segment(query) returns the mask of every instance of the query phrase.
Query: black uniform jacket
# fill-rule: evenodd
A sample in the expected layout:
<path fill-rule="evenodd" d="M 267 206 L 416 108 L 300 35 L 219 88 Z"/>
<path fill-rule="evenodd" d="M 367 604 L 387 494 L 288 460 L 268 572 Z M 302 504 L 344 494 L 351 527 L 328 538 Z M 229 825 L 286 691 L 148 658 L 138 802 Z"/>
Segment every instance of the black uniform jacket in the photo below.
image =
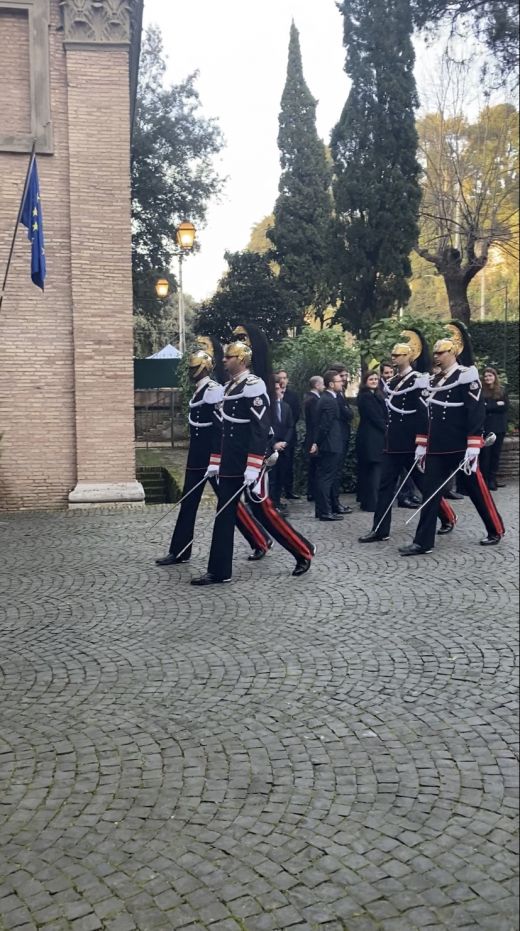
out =
<path fill-rule="evenodd" d="M 360 421 L 356 436 L 356 449 L 359 460 L 367 462 L 381 462 L 383 458 L 387 422 L 386 405 L 382 396 L 370 390 L 360 391 L 358 398 L 358 406 L 360 417 Z"/>
<path fill-rule="evenodd" d="M 277 401 L 274 401 L 271 407 L 271 415 L 270 420 L 273 431 L 272 443 L 283 442 L 290 444 L 293 438 L 294 431 L 293 420 L 291 409 L 287 403 L 281 400 L 281 420 L 278 420 L 277 413 Z"/>
<path fill-rule="evenodd" d="M 484 424 L 485 410 L 480 379 L 476 367 L 472 366 L 468 368 L 458 365 L 446 377 L 437 375 L 430 378 L 430 385 L 422 391 L 422 399 L 429 413 L 428 436 L 418 435 L 417 441 L 426 446 L 428 453 L 437 454 L 465 451 L 468 445 L 481 446 Z"/>
<path fill-rule="evenodd" d="M 322 394 L 318 403 L 317 410 L 317 418 L 315 443 L 317 443 L 319 454 L 336 453 L 342 453 L 344 448 L 344 443 L 340 419 L 340 411 L 336 396 L 325 390 Z"/>
<path fill-rule="evenodd" d="M 350 439 L 351 429 L 351 425 L 353 417 L 353 412 L 346 397 L 342 391 L 337 394 L 337 400 L 340 412 L 340 423 L 344 440 L 344 445 L 347 446 Z"/>
<path fill-rule="evenodd" d="M 261 468 L 263 463 L 268 443 L 270 427 L 269 401 L 265 384 L 261 379 L 248 371 L 225 385 L 221 408 L 222 420 L 222 438 L 220 472 L 221 477 L 237 477 L 243 475 L 247 467 Z"/>
<path fill-rule="evenodd" d="M 509 403 L 506 393 L 502 392 L 500 397 L 484 397 L 485 411 L 485 433 L 493 432 L 496 434 L 506 433 L 507 429 L 507 414 Z"/>
<path fill-rule="evenodd" d="M 307 453 L 315 441 L 317 421 L 317 415 L 318 405 L 320 398 L 320 394 L 311 391 L 304 397 L 304 410 L 306 431 L 304 444 Z"/>
<path fill-rule="evenodd" d="M 221 445 L 221 418 L 220 406 L 224 392 L 224 387 L 207 377 L 206 377 L 198 382 L 194 393 L 189 403 L 189 413 L 188 417 L 190 436 L 190 442 L 187 460 L 187 470 L 207 470 L 211 454 L 219 453 Z"/>
<path fill-rule="evenodd" d="M 418 434 L 427 434 L 428 428 L 428 411 L 422 400 L 421 391 L 429 388 L 430 382 L 429 375 L 410 369 L 407 373 L 394 376 L 384 386 L 385 399 L 387 407 L 388 419 L 385 452 L 390 453 L 403 453 L 414 452 L 416 444 L 416 438 Z"/>

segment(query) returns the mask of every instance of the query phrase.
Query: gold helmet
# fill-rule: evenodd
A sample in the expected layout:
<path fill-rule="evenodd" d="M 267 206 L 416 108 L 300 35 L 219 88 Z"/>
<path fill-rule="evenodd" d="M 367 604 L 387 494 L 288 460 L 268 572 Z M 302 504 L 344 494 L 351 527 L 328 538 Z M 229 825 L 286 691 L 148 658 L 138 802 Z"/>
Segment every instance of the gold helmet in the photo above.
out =
<path fill-rule="evenodd" d="M 188 364 L 190 371 L 190 376 L 195 379 L 199 378 L 199 377 L 204 374 L 210 375 L 214 366 L 214 360 L 212 355 L 205 350 L 199 348 L 192 351 L 188 358 Z"/>
<path fill-rule="evenodd" d="M 250 346 L 240 340 L 237 339 L 226 345 L 224 349 L 224 357 L 233 356 L 237 357 L 240 361 L 245 362 L 248 366 L 251 362 L 252 356 L 252 350 Z"/>
<path fill-rule="evenodd" d="M 455 354 L 458 358 L 464 350 L 464 338 L 460 328 L 452 324 L 447 324 L 446 328 L 449 340 L 453 343 Z"/>
<path fill-rule="evenodd" d="M 457 350 L 455 342 L 453 339 L 447 336 L 436 341 L 433 347 L 433 354 L 440 353 L 449 352 L 457 355 Z"/>
<path fill-rule="evenodd" d="M 251 340 L 249 335 L 246 329 L 243 325 L 239 325 L 233 330 L 232 334 L 235 339 L 243 343 L 247 346 L 251 347 Z"/>

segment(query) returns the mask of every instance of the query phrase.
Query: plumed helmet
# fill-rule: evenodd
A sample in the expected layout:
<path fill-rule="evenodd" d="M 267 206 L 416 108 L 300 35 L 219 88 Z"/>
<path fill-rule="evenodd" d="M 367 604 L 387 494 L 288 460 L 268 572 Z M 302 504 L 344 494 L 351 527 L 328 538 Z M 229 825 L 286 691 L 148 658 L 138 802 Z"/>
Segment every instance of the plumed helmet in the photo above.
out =
<path fill-rule="evenodd" d="M 252 367 L 255 374 L 264 381 L 271 401 L 275 398 L 274 378 L 272 368 L 269 345 L 266 337 L 264 333 L 259 327 L 254 324 L 247 323 L 245 324 L 240 324 L 233 330 L 233 337 L 246 343 L 252 350 Z"/>
<path fill-rule="evenodd" d="M 431 355 L 425 338 L 420 330 L 414 327 L 401 331 L 401 337 L 404 338 L 411 348 L 410 361 L 414 369 L 420 372 L 429 372 L 432 366 Z"/>
<path fill-rule="evenodd" d="M 251 347 L 239 340 L 235 340 L 225 346 L 225 356 L 236 356 L 240 361 L 244 362 L 249 366 L 251 363 L 253 353 Z"/>
<path fill-rule="evenodd" d="M 226 380 L 223 365 L 223 351 L 221 343 L 214 336 L 201 335 L 196 338 L 196 346 L 206 352 L 213 357 L 213 374 L 217 381 L 221 383 Z"/>
<path fill-rule="evenodd" d="M 208 352 L 200 348 L 196 348 L 188 355 L 188 364 L 191 377 L 196 380 L 205 375 L 208 375 L 212 373 L 214 365 L 214 360 L 212 355 Z"/>
<path fill-rule="evenodd" d="M 474 364 L 474 355 L 470 335 L 465 325 L 458 321 L 453 321 L 445 325 L 446 337 L 437 341 L 434 347 L 434 352 L 443 351 L 453 351 L 456 356 L 457 360 L 460 364 L 468 367 Z M 452 344 L 440 347 L 440 344 Z"/>

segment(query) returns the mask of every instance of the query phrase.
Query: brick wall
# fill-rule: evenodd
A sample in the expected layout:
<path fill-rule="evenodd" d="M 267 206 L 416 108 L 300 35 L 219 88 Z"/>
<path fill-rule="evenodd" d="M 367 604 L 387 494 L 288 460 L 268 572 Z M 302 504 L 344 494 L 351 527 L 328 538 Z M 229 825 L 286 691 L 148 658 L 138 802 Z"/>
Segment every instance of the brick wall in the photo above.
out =
<path fill-rule="evenodd" d="M 58 0 L 51 0 L 50 51 L 52 120 L 54 131 L 54 154 L 38 156 L 47 255 L 47 277 L 44 295 L 30 282 L 30 248 L 24 227 L 20 229 L 0 317 L 0 479 L 0 510 L 27 507 L 44 508 L 66 506 L 68 494 L 78 482 L 131 482 L 135 477 L 134 446 L 130 226 L 128 56 L 127 49 L 64 50 Z M 0 152 L 0 274 L 2 278 L 21 195 L 29 156 Z M 6 112 L 8 99 L 19 94 L 22 58 L 27 63 L 21 35 L 19 14 L 2 18 L 3 46 L 19 48 L 21 56 L 11 70 L 3 65 L 0 95 Z"/>

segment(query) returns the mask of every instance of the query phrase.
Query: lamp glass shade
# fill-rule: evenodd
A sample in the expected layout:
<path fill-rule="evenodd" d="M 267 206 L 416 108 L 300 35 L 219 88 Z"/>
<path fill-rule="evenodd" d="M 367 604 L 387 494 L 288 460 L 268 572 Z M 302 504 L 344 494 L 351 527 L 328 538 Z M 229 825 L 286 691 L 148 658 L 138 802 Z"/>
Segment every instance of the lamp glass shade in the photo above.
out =
<path fill-rule="evenodd" d="M 158 279 L 155 285 L 156 294 L 158 298 L 164 298 L 168 296 L 169 290 L 169 282 L 165 279 Z"/>
<path fill-rule="evenodd" d="M 178 228 L 176 234 L 177 242 L 180 248 L 184 250 L 189 250 L 193 247 L 196 231 L 194 225 L 188 221 L 184 221 Z"/>

